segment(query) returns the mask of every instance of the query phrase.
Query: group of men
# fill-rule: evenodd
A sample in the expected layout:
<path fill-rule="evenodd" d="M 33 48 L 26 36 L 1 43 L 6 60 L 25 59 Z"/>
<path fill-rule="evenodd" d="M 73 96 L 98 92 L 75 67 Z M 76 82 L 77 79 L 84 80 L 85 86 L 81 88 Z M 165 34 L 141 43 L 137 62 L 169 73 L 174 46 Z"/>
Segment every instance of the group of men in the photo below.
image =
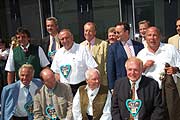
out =
<path fill-rule="evenodd" d="M 124 22 L 119 22 L 115 27 L 108 31 L 116 42 L 110 42 L 110 46 L 106 41 L 96 38 L 96 25 L 92 22 L 87 22 L 84 26 L 84 36 L 86 40 L 79 44 L 75 43 L 73 35 L 69 29 L 63 29 L 59 31 L 57 19 L 52 17 L 46 19 L 46 25 L 49 36 L 42 40 L 42 47 L 33 45 L 30 42 L 30 34 L 28 30 L 20 27 L 15 34 L 19 42 L 19 46 L 11 50 L 8 59 L 5 69 L 8 71 L 8 75 L 7 80 L 9 85 L 4 87 L 1 98 L 1 120 L 29 120 L 33 119 L 42 120 L 46 119 L 87 120 L 122 120 L 126 119 L 139 120 L 148 120 L 153 119 L 164 120 L 167 113 L 169 115 L 165 118 L 167 119 L 174 117 L 174 119 L 180 118 L 180 111 L 177 106 L 172 106 L 178 112 L 172 115 L 172 112 L 169 107 L 169 101 L 163 101 L 166 96 L 162 96 L 162 81 L 159 79 L 162 74 L 166 77 L 165 75 L 173 76 L 173 84 L 175 89 L 174 93 L 177 101 L 177 105 L 180 105 L 180 100 L 174 80 L 178 81 L 179 74 L 180 60 L 179 51 L 172 45 L 159 42 L 161 39 L 160 30 L 154 26 L 150 27 L 148 22 L 146 21 L 139 23 L 142 27 L 148 27 L 142 30 L 141 34 L 142 41 L 138 42 L 130 38 L 130 27 L 128 23 Z M 177 27 L 177 31 L 180 35 L 180 22 L 179 18 L 176 23 Z M 170 66 L 164 66 L 167 62 Z M 143 26 L 144 23 L 148 25 L 147 26 Z M 164 108 L 167 107 L 167 112 Z M 11 82 L 16 81 L 15 84 Z"/>

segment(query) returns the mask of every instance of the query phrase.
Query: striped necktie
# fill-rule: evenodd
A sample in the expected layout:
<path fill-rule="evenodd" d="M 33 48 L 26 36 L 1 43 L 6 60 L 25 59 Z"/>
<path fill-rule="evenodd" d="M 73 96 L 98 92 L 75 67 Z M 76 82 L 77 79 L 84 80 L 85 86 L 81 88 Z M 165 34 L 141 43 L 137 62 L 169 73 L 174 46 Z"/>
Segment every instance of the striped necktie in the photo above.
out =
<path fill-rule="evenodd" d="M 135 101 L 135 87 L 136 83 L 134 81 L 132 84 L 131 90 L 132 94 L 131 93 L 132 97 L 131 95 L 133 101 L 134 99 Z M 130 120 L 134 120 L 134 118 L 130 113 Z"/>
<path fill-rule="evenodd" d="M 26 86 L 25 86 L 27 90 L 26 102 L 29 102 L 33 100 L 29 90 L 30 85 Z"/>
<path fill-rule="evenodd" d="M 56 42 L 54 36 L 52 39 L 52 43 L 51 52 L 56 50 Z"/>
<path fill-rule="evenodd" d="M 132 57 L 132 52 L 130 48 L 130 45 L 126 42 L 124 45 L 125 50 L 128 58 Z"/>

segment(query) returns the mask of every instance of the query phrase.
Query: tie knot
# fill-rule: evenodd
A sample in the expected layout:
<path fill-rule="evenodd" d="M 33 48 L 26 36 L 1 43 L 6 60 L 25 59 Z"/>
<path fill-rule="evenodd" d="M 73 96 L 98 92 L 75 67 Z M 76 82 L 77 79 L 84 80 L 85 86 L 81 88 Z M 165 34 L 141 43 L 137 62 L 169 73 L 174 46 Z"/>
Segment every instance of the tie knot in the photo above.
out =
<path fill-rule="evenodd" d="M 23 51 L 26 52 L 28 52 L 28 49 L 25 47 L 23 47 Z"/>
<path fill-rule="evenodd" d="M 30 86 L 31 85 L 26 85 L 25 88 L 29 90 Z"/>
<path fill-rule="evenodd" d="M 132 87 L 135 87 L 136 83 L 134 81 L 132 84 Z"/>

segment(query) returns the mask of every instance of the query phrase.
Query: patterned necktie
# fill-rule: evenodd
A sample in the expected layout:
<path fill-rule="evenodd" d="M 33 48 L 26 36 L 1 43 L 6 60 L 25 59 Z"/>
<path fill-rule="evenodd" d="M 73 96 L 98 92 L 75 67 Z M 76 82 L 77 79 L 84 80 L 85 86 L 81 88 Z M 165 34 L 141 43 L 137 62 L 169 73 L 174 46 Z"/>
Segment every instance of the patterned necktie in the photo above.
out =
<path fill-rule="evenodd" d="M 52 39 L 52 43 L 51 52 L 56 50 L 56 42 L 54 36 Z"/>
<path fill-rule="evenodd" d="M 26 102 L 32 101 L 32 97 L 29 90 L 30 85 L 26 86 L 25 86 L 27 90 L 27 93 Z"/>
<path fill-rule="evenodd" d="M 87 47 L 90 52 L 91 50 L 91 43 L 89 42 L 87 42 Z"/>
<path fill-rule="evenodd" d="M 131 90 L 132 94 L 131 98 L 132 96 L 132 100 L 135 100 L 135 87 L 136 83 L 134 81 L 132 84 Z M 130 120 L 134 120 L 134 118 L 130 113 Z"/>
<path fill-rule="evenodd" d="M 134 82 L 133 81 L 131 90 L 132 92 L 132 100 L 135 100 L 135 87 L 136 83 Z"/>
<path fill-rule="evenodd" d="M 128 57 L 128 58 L 132 57 L 132 54 L 129 44 L 126 42 L 124 45 L 125 50 Z"/>

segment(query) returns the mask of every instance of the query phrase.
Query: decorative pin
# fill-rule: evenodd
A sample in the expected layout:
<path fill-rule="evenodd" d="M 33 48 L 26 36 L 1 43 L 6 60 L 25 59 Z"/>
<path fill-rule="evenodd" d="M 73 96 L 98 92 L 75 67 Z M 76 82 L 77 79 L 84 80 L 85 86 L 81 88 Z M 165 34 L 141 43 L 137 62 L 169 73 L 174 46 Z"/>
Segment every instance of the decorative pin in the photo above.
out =
<path fill-rule="evenodd" d="M 25 109 L 29 116 L 30 115 L 34 115 L 33 112 L 33 101 L 28 101 L 30 102 L 27 102 L 24 106 Z"/>
<path fill-rule="evenodd" d="M 142 105 L 142 101 L 139 99 L 136 100 L 128 99 L 126 101 L 126 106 L 131 115 L 134 117 L 137 115 Z"/>
<path fill-rule="evenodd" d="M 46 113 L 49 119 L 50 118 L 52 120 L 56 120 L 58 118 L 55 110 L 53 106 L 51 105 L 50 105 L 46 107 Z"/>
<path fill-rule="evenodd" d="M 66 65 L 60 66 L 60 70 L 63 76 L 66 78 L 68 77 L 70 72 L 71 72 L 71 65 L 67 64 L 69 65 Z"/>

